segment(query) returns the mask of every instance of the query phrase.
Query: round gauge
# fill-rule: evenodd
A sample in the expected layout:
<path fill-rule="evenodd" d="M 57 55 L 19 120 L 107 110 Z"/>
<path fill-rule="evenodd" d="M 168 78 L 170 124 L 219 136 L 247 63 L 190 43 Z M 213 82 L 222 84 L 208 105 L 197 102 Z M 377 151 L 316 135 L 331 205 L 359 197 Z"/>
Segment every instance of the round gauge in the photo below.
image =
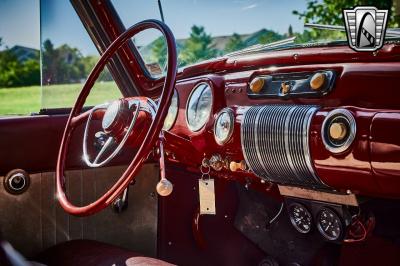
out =
<path fill-rule="evenodd" d="M 215 121 L 214 126 L 214 136 L 217 143 L 221 145 L 225 143 L 229 140 L 232 135 L 234 126 L 234 115 L 232 110 L 228 108 L 224 108 L 218 115 Z"/>
<path fill-rule="evenodd" d="M 338 215 L 333 211 L 327 208 L 322 208 L 318 214 L 317 217 L 317 227 L 320 232 L 326 239 L 334 241 L 335 240 L 339 239 L 339 238 L 342 234 L 342 227 L 343 229 L 342 223 Z"/>
<path fill-rule="evenodd" d="M 191 131 L 197 131 L 201 129 L 205 125 L 209 118 L 211 112 L 212 102 L 212 94 L 211 87 L 206 83 L 201 83 L 195 87 L 191 93 L 187 104 L 186 113 L 186 118 L 188 126 Z"/>
<path fill-rule="evenodd" d="M 294 203 L 289 206 L 289 214 L 290 220 L 295 229 L 301 233 L 305 234 L 310 232 L 312 224 L 312 217 L 310 213 L 304 205 L 298 203 Z"/>
<path fill-rule="evenodd" d="M 178 112 L 178 94 L 176 88 L 172 97 L 170 106 L 168 112 L 168 113 L 164 121 L 163 130 L 170 130 L 173 125 L 176 119 Z"/>

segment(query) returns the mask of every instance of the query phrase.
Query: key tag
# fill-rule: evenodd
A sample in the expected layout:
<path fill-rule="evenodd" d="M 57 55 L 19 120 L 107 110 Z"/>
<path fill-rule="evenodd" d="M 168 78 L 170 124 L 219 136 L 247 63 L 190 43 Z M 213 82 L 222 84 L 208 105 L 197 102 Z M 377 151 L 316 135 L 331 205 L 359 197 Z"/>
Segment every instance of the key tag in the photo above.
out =
<path fill-rule="evenodd" d="M 214 180 L 210 178 L 210 168 L 209 166 L 205 167 L 206 166 L 201 165 L 200 170 L 202 174 L 201 178 L 199 180 L 199 189 L 200 211 L 200 215 L 205 215 L 203 214 L 211 215 L 215 215 L 216 213 L 215 200 L 215 193 Z M 204 171 L 204 168 L 208 170 Z"/>

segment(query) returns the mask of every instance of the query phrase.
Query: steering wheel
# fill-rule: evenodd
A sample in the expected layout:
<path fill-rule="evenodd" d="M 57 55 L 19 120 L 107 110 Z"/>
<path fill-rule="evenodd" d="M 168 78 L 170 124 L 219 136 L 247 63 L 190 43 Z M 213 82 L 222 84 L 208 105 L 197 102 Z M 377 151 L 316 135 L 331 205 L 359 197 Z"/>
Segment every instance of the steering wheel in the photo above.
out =
<path fill-rule="evenodd" d="M 135 177 L 157 141 L 169 108 L 169 103 L 173 94 L 175 84 L 177 67 L 177 54 L 174 36 L 168 26 L 158 20 L 145 20 L 129 28 L 112 43 L 103 54 L 89 75 L 72 109 L 65 127 L 58 156 L 56 170 L 56 186 L 58 199 L 64 210 L 70 214 L 78 216 L 86 216 L 96 213 L 110 205 L 127 187 Z M 158 30 L 163 34 L 166 40 L 168 55 L 167 70 L 161 95 L 158 106 L 151 99 L 144 97 L 136 97 L 124 98 L 109 104 L 98 105 L 86 112 L 82 113 L 82 109 L 86 99 L 99 75 L 109 60 L 125 42 L 140 32 L 150 28 Z M 117 155 L 129 136 L 131 135 L 137 121 L 139 112 L 145 112 L 152 119 L 149 128 L 136 154 L 123 174 L 110 189 L 95 201 L 85 206 L 76 206 L 70 202 L 66 194 L 66 185 L 64 173 L 68 149 L 74 129 L 87 119 L 83 141 L 84 161 L 91 167 L 98 167 L 104 165 Z M 100 109 L 106 110 L 103 113 L 102 128 L 109 137 L 94 160 L 90 161 L 87 150 L 87 138 L 90 122 Z M 105 151 L 113 145 L 118 144 L 117 148 L 104 160 L 99 159 L 105 155 Z"/>

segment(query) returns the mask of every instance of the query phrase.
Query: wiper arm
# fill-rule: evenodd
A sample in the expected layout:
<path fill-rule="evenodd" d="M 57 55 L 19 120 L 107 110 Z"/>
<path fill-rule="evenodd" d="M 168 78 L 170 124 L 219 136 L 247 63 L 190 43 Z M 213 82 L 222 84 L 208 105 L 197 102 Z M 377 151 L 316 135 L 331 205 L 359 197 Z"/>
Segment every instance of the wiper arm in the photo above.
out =
<path fill-rule="evenodd" d="M 328 25 L 309 23 L 305 23 L 304 26 L 305 27 L 311 28 L 324 30 L 343 31 L 343 32 L 345 31 L 345 27 L 343 26 L 332 25 Z M 400 37 L 400 28 L 388 28 L 386 31 L 386 36 L 389 37 Z"/>
<path fill-rule="evenodd" d="M 226 54 L 226 56 L 235 56 L 244 54 L 257 52 L 266 50 L 270 50 L 284 47 L 288 45 L 293 44 L 296 38 L 296 35 L 292 37 L 288 38 L 270 43 L 266 44 L 258 44 L 233 52 Z"/>

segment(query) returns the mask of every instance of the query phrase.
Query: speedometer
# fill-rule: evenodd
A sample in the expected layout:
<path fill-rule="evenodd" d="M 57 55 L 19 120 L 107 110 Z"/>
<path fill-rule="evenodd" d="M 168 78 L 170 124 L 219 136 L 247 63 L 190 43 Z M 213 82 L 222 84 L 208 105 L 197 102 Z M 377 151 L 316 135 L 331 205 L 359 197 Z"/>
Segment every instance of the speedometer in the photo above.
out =
<path fill-rule="evenodd" d="M 210 116 L 212 104 L 212 93 L 210 85 L 206 83 L 201 83 L 196 86 L 190 94 L 189 99 L 187 103 L 186 114 L 186 118 L 188 126 L 191 131 L 198 131 L 205 125 L 208 120 Z"/>
<path fill-rule="evenodd" d="M 178 112 L 178 94 L 176 90 L 176 88 L 172 97 L 170 106 L 168 112 L 168 113 L 164 121 L 163 130 L 169 130 L 173 125 L 176 119 Z"/>

